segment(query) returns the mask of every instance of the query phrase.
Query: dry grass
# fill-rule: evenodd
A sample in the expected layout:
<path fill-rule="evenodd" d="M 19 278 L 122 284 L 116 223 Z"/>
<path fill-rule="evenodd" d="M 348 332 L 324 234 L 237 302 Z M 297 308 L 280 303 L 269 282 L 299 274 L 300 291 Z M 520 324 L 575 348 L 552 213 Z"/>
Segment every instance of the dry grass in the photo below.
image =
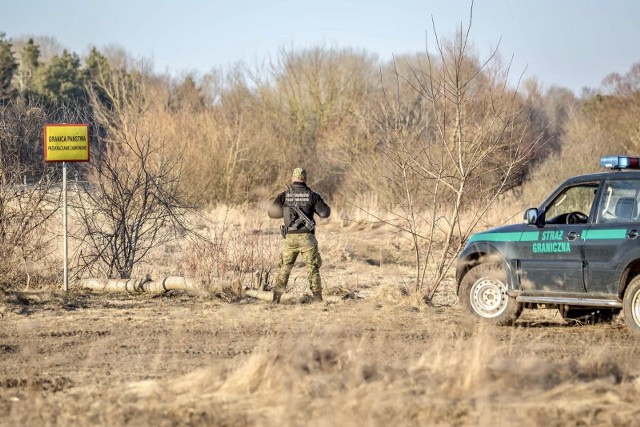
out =
<path fill-rule="evenodd" d="M 417 300 L 411 289 L 412 267 L 402 244 L 377 225 L 332 220 L 319 225 L 318 238 L 325 263 L 321 270 L 327 294 L 347 297 L 335 303 L 301 304 L 299 298 L 278 306 L 236 294 L 234 299 L 174 292 L 163 296 L 99 294 L 75 289 L 67 295 L 57 292 L 3 292 L 0 299 L 0 425 L 460 425 L 553 425 L 632 425 L 640 414 L 638 407 L 640 343 L 619 325 L 568 326 L 556 313 L 526 311 L 515 328 L 487 328 L 467 318 L 457 305 L 453 281 L 446 281 L 429 307 Z M 199 231 L 221 244 L 208 260 L 188 252 L 201 271 L 218 271 L 212 282 L 221 289 L 237 277 L 250 286 L 251 268 L 222 270 L 222 263 L 251 259 L 246 248 L 256 244 L 277 249 L 278 240 L 271 241 L 276 223 L 246 218 L 241 208 L 214 211 Z M 290 292 L 298 296 L 308 292 L 305 269 L 297 266 L 292 274 Z M 181 269 L 186 263 L 174 253 L 159 253 L 157 268 Z"/>
<path fill-rule="evenodd" d="M 328 304 L 273 306 L 267 303 L 229 304 L 190 297 L 159 299 L 74 295 L 86 304 L 81 312 L 46 321 L 47 310 L 65 314 L 61 300 L 52 295 L 44 295 L 28 317 L 7 313 L 0 335 L 5 362 L 0 370 L 0 404 L 4 410 L 0 424 L 17 425 L 500 425 L 630 425 L 638 415 L 639 372 L 635 361 L 640 348 L 624 329 L 599 326 L 580 328 L 531 319 L 517 328 L 489 328 L 464 320 L 454 307 L 423 308 L 403 303 L 403 296 Z M 28 304 L 5 300 L 5 306 Z"/>

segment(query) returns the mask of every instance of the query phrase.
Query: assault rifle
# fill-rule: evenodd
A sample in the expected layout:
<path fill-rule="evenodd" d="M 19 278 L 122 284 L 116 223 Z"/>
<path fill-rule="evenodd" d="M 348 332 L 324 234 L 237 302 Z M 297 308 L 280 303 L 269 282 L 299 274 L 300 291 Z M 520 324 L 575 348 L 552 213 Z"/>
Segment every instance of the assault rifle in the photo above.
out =
<path fill-rule="evenodd" d="M 298 215 L 298 219 L 292 224 L 292 228 L 297 228 L 303 223 L 312 233 L 315 229 L 315 224 L 300 208 L 297 203 L 290 208 Z"/>
<path fill-rule="evenodd" d="M 300 225 L 304 224 L 312 233 L 315 229 L 315 223 L 301 210 L 295 197 L 293 197 L 294 202 L 293 206 L 289 206 L 289 209 L 293 210 L 297 217 L 297 219 L 291 224 L 290 229 L 297 229 Z M 284 224 L 281 228 L 281 234 L 284 239 L 287 233 L 288 229 Z M 290 191 L 290 186 L 287 186 L 289 189 Z"/>

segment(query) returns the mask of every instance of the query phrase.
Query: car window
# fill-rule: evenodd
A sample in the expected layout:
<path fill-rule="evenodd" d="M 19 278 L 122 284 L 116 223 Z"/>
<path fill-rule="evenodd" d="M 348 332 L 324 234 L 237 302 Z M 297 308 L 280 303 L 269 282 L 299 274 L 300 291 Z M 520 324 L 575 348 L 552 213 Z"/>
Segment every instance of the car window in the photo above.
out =
<path fill-rule="evenodd" d="M 581 218 L 580 223 L 587 223 L 598 187 L 599 183 L 584 183 L 586 184 L 577 185 L 567 188 L 554 198 L 552 202 L 547 207 L 545 211 L 546 223 L 566 223 L 568 215 L 572 213 L 579 213 Z"/>
<path fill-rule="evenodd" d="M 637 179 L 627 181 L 612 181 L 606 182 L 600 198 L 599 205 L 597 223 L 638 222 L 640 183 Z"/>

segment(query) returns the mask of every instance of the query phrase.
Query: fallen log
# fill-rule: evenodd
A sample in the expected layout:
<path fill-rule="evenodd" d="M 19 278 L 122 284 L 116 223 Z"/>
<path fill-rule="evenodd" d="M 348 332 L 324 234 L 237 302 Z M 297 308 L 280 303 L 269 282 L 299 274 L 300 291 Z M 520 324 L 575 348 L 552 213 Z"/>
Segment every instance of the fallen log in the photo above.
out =
<path fill-rule="evenodd" d="M 81 282 L 83 288 L 100 291 L 131 292 L 141 293 L 139 292 L 160 293 L 175 290 L 194 291 L 198 288 L 196 283 L 193 279 L 176 276 L 169 276 L 159 280 L 153 280 L 148 277 L 143 279 L 101 279 L 95 278 L 85 279 Z M 274 293 L 270 291 L 246 290 L 245 295 L 258 299 L 266 301 L 271 301 Z M 282 297 L 281 301 L 289 301 L 304 298 L 304 296 L 296 295 L 289 293 L 285 293 Z M 325 296 L 324 301 L 335 302 L 340 301 L 342 298 L 338 296 Z"/>
<path fill-rule="evenodd" d="M 151 280 L 150 278 L 140 279 L 99 279 L 95 278 L 85 279 L 81 282 L 83 287 L 89 289 L 103 291 L 138 292 L 142 292 L 161 293 L 173 290 L 186 290 L 191 291 L 196 290 L 197 286 L 196 282 L 192 279 L 176 276 L 169 276 L 159 280 Z"/>

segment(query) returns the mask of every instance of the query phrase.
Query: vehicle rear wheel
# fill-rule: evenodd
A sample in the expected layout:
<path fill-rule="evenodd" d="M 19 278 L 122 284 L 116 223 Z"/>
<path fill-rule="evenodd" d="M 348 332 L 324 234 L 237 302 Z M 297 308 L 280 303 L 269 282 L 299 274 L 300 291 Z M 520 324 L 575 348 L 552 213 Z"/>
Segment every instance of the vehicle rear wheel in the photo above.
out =
<path fill-rule="evenodd" d="M 515 298 L 507 296 L 507 274 L 500 263 L 482 263 L 472 268 L 463 278 L 461 283 L 460 300 L 475 316 L 499 325 L 512 325 L 522 312 L 523 305 L 516 302 Z"/>
<path fill-rule="evenodd" d="M 623 311 L 625 323 L 633 333 L 640 335 L 640 276 L 637 276 L 631 280 L 625 292 L 623 300 Z"/>

